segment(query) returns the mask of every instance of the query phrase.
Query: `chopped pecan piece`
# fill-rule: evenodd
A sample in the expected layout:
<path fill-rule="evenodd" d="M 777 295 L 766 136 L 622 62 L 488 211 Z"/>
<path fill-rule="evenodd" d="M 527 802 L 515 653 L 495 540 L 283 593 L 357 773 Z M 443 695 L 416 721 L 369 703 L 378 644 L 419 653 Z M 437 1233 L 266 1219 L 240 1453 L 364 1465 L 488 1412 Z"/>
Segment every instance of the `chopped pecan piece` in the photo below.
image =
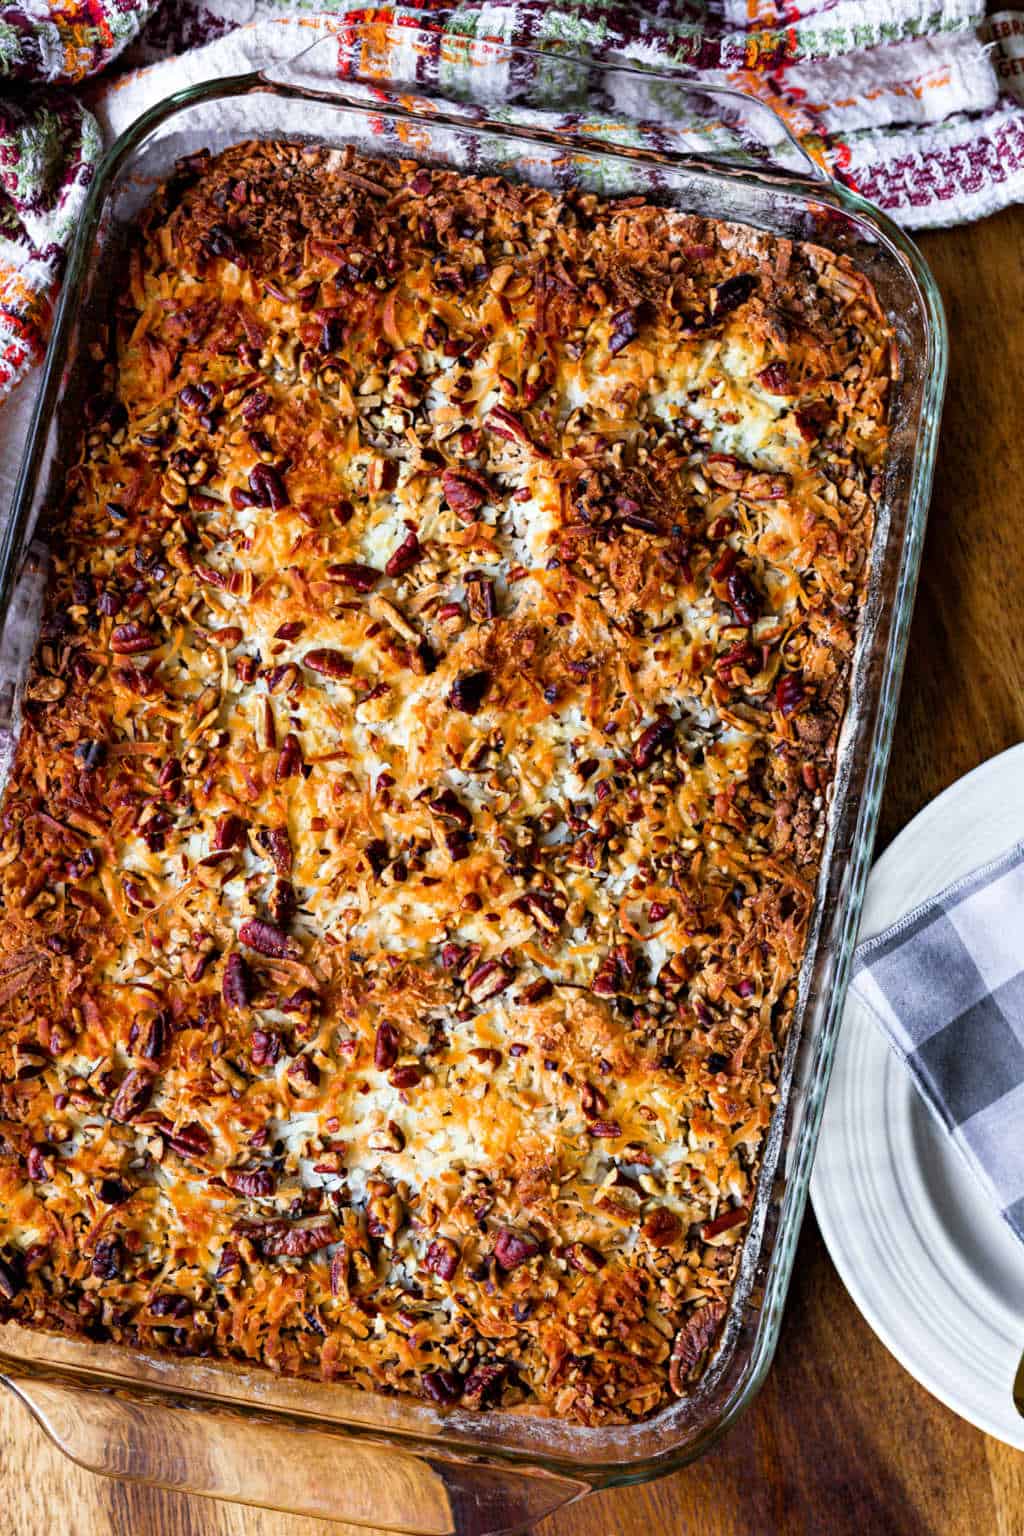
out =
<path fill-rule="evenodd" d="M 497 614 L 497 602 L 495 581 L 481 572 L 473 571 L 465 574 L 466 595 L 470 616 L 476 623 L 485 623 L 495 618 Z"/>
<path fill-rule="evenodd" d="M 261 828 L 258 834 L 258 840 L 261 846 L 266 849 L 277 872 L 283 877 L 287 877 L 292 873 L 293 853 L 287 826 L 270 828 Z"/>
<path fill-rule="evenodd" d="M 749 1213 L 747 1207 L 741 1206 L 727 1209 L 712 1220 L 704 1223 L 701 1229 L 701 1235 L 704 1240 L 708 1240 L 743 1223 L 748 1219 Z"/>
<path fill-rule="evenodd" d="M 475 714 L 481 706 L 490 684 L 490 675 L 485 669 L 459 674 L 454 681 L 448 697 L 449 704 L 455 709 L 470 715 Z"/>
<path fill-rule="evenodd" d="M 469 809 L 462 803 L 451 789 L 446 789 L 428 802 L 430 809 L 441 818 L 464 831 L 468 831 L 472 826 L 472 815 Z"/>
<path fill-rule="evenodd" d="M 22 1257 L 7 1250 L 0 1257 L 0 1298 L 7 1302 L 13 1301 L 23 1288 L 25 1283 Z"/>
<path fill-rule="evenodd" d="M 565 1250 L 564 1255 L 566 1262 L 574 1269 L 581 1273 L 588 1274 L 596 1273 L 603 1266 L 605 1261 L 602 1255 L 586 1243 L 580 1242 L 574 1242 Z"/>
<path fill-rule="evenodd" d="M 489 1406 L 497 1400 L 500 1395 L 502 1386 L 508 1374 L 508 1367 L 502 1364 L 492 1363 L 484 1363 L 476 1366 L 465 1379 L 463 1386 L 463 1400 L 476 1408 Z"/>
<path fill-rule="evenodd" d="M 750 273 L 741 273 L 728 278 L 714 289 L 710 312 L 716 321 L 739 307 L 749 299 L 756 290 L 758 285 L 757 277 Z"/>
<path fill-rule="evenodd" d="M 234 813 L 229 812 L 219 817 L 216 826 L 213 841 L 213 849 L 220 851 L 243 846 L 245 841 L 245 824 L 241 817 Z"/>
<path fill-rule="evenodd" d="M 646 1216 L 642 1226 L 643 1235 L 651 1245 L 657 1248 L 669 1247 L 678 1239 L 682 1230 L 682 1225 L 678 1216 L 665 1207 L 656 1207 Z"/>
<path fill-rule="evenodd" d="M 614 356 L 639 334 L 638 317 L 636 308 L 625 308 L 613 315 L 611 320 L 609 346 L 609 352 Z"/>
<path fill-rule="evenodd" d="M 226 1243 L 222 1250 L 215 1274 L 215 1279 L 234 1283 L 240 1280 L 242 1271 L 242 1259 L 238 1246 L 232 1243 Z"/>
<path fill-rule="evenodd" d="M 782 396 L 793 394 L 793 387 L 786 364 L 782 362 L 773 362 L 760 371 L 757 375 L 757 381 L 766 392 Z"/>
<path fill-rule="evenodd" d="M 776 705 L 784 717 L 788 718 L 797 712 L 804 703 L 806 696 L 802 680 L 798 673 L 788 672 L 782 674 L 778 679 L 775 690 L 775 699 Z"/>
<path fill-rule="evenodd" d="M 437 1238 L 430 1244 L 423 1262 L 426 1269 L 447 1282 L 454 1278 L 459 1265 L 460 1253 L 455 1243 L 445 1238 Z"/>
<path fill-rule="evenodd" d="M 96 1243 L 91 1264 L 91 1273 L 98 1279 L 107 1280 L 116 1278 L 120 1273 L 123 1260 L 123 1251 L 120 1239 L 116 1236 L 102 1238 Z"/>

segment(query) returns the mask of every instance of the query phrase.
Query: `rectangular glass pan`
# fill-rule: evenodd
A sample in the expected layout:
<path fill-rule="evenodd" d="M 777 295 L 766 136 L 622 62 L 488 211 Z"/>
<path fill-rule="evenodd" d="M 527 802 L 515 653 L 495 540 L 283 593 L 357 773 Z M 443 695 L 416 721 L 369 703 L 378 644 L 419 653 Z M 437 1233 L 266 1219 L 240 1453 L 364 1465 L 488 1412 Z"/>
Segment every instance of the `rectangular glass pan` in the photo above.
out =
<path fill-rule="evenodd" d="M 897 333 L 900 363 L 884 492 L 831 803 L 817 901 L 774 1114 L 723 1341 L 695 1393 L 649 1420 L 627 1427 L 590 1429 L 516 1413 L 440 1412 L 423 1402 L 273 1376 L 219 1362 L 146 1358 L 121 1348 L 52 1338 L 10 1325 L 0 1328 L 0 1371 L 59 1445 L 77 1460 L 98 1470 L 369 1526 L 431 1533 L 516 1531 L 590 1488 L 657 1476 L 704 1452 L 752 1398 L 771 1363 L 796 1245 L 884 780 L 924 529 L 946 366 L 945 323 L 934 282 L 913 244 L 881 215 L 817 171 L 768 109 L 735 93 L 610 65 L 500 47 L 500 100 L 494 101 L 494 70 L 471 73 L 484 54 L 493 65 L 496 45 L 462 40 L 449 60 L 412 27 L 401 35 L 412 83 L 311 78 L 306 66 L 195 85 L 149 111 L 115 145 L 100 168 L 72 251 L 13 510 L 0 550 L 0 599 L 7 617 L 0 653 L 1 775 L 17 730 L 19 689 L 38 626 L 41 550 L 32 535 L 76 448 L 83 403 L 90 391 L 89 342 L 106 308 L 125 230 L 180 156 L 249 139 L 302 139 L 562 187 L 579 183 L 609 195 L 639 193 L 682 210 L 733 220 L 845 252 L 869 275 Z M 644 134 L 622 112 L 625 103 L 655 127 Z M 381 47 L 380 27 L 366 31 L 365 55 Z"/>

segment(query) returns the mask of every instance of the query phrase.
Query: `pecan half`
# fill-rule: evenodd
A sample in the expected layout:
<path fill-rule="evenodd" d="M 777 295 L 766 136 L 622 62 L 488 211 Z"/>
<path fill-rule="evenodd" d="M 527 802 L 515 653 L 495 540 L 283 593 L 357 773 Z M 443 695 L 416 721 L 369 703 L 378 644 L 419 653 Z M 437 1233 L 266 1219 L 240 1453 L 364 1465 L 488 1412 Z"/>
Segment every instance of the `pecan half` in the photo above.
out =
<path fill-rule="evenodd" d="M 665 1207 L 655 1207 L 645 1218 L 641 1228 L 643 1236 L 654 1248 L 663 1248 L 671 1246 L 678 1238 L 682 1230 L 681 1221 L 677 1215 Z"/>
<path fill-rule="evenodd" d="M 726 588 L 730 605 L 739 624 L 749 626 L 755 623 L 761 611 L 761 599 L 748 575 L 740 567 L 732 567 L 726 579 Z"/>
<path fill-rule="evenodd" d="M 353 673 L 353 664 L 341 651 L 328 648 L 318 648 L 306 653 L 303 659 L 304 664 L 313 671 L 338 680 L 348 679 Z"/>
<path fill-rule="evenodd" d="M 110 1110 L 111 1118 L 120 1123 L 128 1123 L 147 1106 L 151 1098 L 154 1084 L 150 1073 L 132 1069 L 126 1076 L 122 1082 Z"/>
<path fill-rule="evenodd" d="M 466 993 L 476 1003 L 484 1002 L 500 994 L 510 985 L 514 978 L 514 973 L 499 960 L 492 959 L 481 964 L 471 973 L 465 984 Z"/>
<path fill-rule="evenodd" d="M 645 729 L 634 745 L 632 754 L 634 766 L 641 770 L 647 768 L 658 754 L 664 750 L 674 737 L 676 727 L 673 720 L 666 716 L 658 719 Z"/>
<path fill-rule="evenodd" d="M 692 1314 L 685 1325 L 677 1332 L 670 1355 L 669 1374 L 670 1386 L 675 1395 L 682 1396 L 685 1391 L 687 1381 L 696 1371 L 718 1329 L 725 1312 L 724 1303 L 716 1301 L 707 1303 Z"/>
<path fill-rule="evenodd" d="M 285 737 L 278 757 L 275 769 L 275 782 L 283 782 L 298 775 L 303 765 L 303 756 L 299 740 L 295 733 L 289 732 Z"/>
<path fill-rule="evenodd" d="M 616 1121 L 594 1119 L 590 1121 L 586 1128 L 590 1135 L 599 1139 L 618 1139 L 622 1134 L 620 1125 Z"/>
<path fill-rule="evenodd" d="M 169 1128 L 162 1130 L 161 1134 L 169 1147 L 180 1156 L 191 1161 L 201 1161 L 209 1157 L 212 1150 L 212 1142 L 208 1133 L 198 1122 L 192 1121 L 177 1129 Z"/>
<path fill-rule="evenodd" d="M 287 877 L 291 874 L 293 862 L 293 854 L 289 834 L 285 826 L 269 828 L 261 828 L 257 835 L 259 844 L 268 852 L 276 870 L 283 877 Z"/>
<path fill-rule="evenodd" d="M 380 579 L 381 572 L 371 566 L 356 562 L 344 562 L 330 565 L 327 570 L 328 578 L 361 593 L 370 592 Z"/>
<path fill-rule="evenodd" d="M 240 1009 L 248 1006 L 251 998 L 251 977 L 247 963 L 240 954 L 234 953 L 228 957 L 222 979 L 222 993 L 225 1004 L 230 1008 Z"/>
<path fill-rule="evenodd" d="M 270 465 L 258 464 L 249 473 L 249 485 L 254 505 L 277 510 L 289 506 L 288 493 L 280 473 Z"/>
<path fill-rule="evenodd" d="M 504 1270 L 511 1271 L 526 1263 L 540 1252 L 540 1244 L 532 1234 L 507 1228 L 499 1232 L 494 1245 L 494 1254 L 497 1261 Z"/>
<path fill-rule="evenodd" d="M 264 956 L 278 959 L 297 958 L 300 953 L 299 946 L 279 928 L 273 924 L 261 919 L 254 918 L 244 921 L 240 926 L 238 932 L 242 942 Z"/>
<path fill-rule="evenodd" d="M 338 1238 L 338 1232 L 332 1216 L 314 1216 L 299 1220 L 281 1232 L 272 1232 L 260 1242 L 261 1252 L 267 1257 L 285 1256 L 290 1257 L 302 1257 L 328 1246 Z"/>
<path fill-rule="evenodd" d="M 415 531 L 410 531 L 398 547 L 392 552 L 385 565 L 385 574 L 392 578 L 403 575 L 414 567 L 423 557 L 424 552 Z"/>
<path fill-rule="evenodd" d="M 494 405 L 485 419 L 487 426 L 498 436 L 526 447 L 536 448 L 523 422 L 503 406 Z"/>
<path fill-rule="evenodd" d="M 398 1060 L 400 1038 L 398 1032 L 389 1022 L 383 1021 L 377 1026 L 374 1045 L 374 1064 L 381 1071 L 390 1070 Z"/>
<path fill-rule="evenodd" d="M 440 1406 L 449 1406 L 457 1402 L 462 1395 L 463 1389 L 462 1379 L 453 1371 L 446 1369 L 438 1369 L 426 1373 L 422 1376 L 421 1381 L 425 1395 Z"/>
<path fill-rule="evenodd" d="M 243 1170 L 229 1169 L 224 1172 L 224 1179 L 230 1189 L 247 1197 L 259 1198 L 272 1195 L 276 1188 L 276 1177 L 271 1169 Z"/>
<path fill-rule="evenodd" d="M 475 520 L 474 514 L 494 496 L 493 489 L 484 477 L 471 470 L 449 468 L 442 473 L 442 489 L 448 505 L 460 520 L 467 524 Z"/>
<path fill-rule="evenodd" d="M 110 649 L 116 654 L 130 655 L 150 651 L 157 648 L 163 642 L 158 639 L 143 624 L 134 621 L 115 626 L 110 636 Z"/>

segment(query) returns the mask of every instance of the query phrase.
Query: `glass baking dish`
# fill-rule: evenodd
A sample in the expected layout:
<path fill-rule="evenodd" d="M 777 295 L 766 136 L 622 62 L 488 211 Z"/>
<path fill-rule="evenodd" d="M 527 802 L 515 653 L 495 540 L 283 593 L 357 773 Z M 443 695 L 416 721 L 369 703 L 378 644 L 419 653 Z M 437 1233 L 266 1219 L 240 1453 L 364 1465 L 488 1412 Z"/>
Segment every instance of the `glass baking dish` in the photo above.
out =
<path fill-rule="evenodd" d="M 899 356 L 891 447 L 831 807 L 818 897 L 773 1119 L 724 1338 L 697 1390 L 654 1418 L 625 1428 L 586 1429 L 521 1413 L 443 1412 L 416 1400 L 273 1376 L 215 1361 L 147 1358 L 117 1347 L 52 1338 L 10 1325 L 0 1328 L 0 1373 L 58 1445 L 79 1463 L 107 1473 L 382 1529 L 476 1536 L 525 1528 L 590 1489 L 659 1476 L 704 1452 L 751 1401 L 771 1363 L 795 1251 L 887 764 L 927 511 L 946 368 L 946 327 L 935 283 L 914 245 L 885 218 L 819 170 L 768 108 L 735 92 L 632 68 L 468 39 L 444 41 L 417 26 L 375 27 L 346 29 L 346 56 L 357 53 L 360 67 L 339 81 L 337 38 L 322 39 L 306 55 L 253 74 L 195 85 L 151 109 L 118 140 L 99 169 L 73 247 L 10 519 L 0 544 L 0 604 L 7 618 L 0 653 L 0 778 L 16 735 L 21 678 L 36 639 L 45 551 L 33 537 L 37 519 L 64 473 L 90 389 L 89 340 L 106 307 L 123 232 L 181 155 L 253 138 L 300 138 L 563 187 L 576 183 L 613 195 L 639 193 L 685 210 L 730 219 L 846 252 L 869 274 L 897 332 Z"/>

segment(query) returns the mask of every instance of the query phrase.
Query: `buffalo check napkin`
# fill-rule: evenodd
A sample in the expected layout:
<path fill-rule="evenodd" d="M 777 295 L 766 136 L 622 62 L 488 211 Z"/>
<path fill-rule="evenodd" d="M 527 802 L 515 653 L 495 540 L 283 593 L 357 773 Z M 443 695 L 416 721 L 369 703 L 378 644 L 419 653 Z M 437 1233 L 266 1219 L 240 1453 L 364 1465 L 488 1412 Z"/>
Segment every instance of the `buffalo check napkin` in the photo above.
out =
<path fill-rule="evenodd" d="M 924 1100 L 939 1119 L 1016 1235 L 1024 1241 L 1024 840 L 994 862 L 960 880 L 879 935 L 859 946 L 850 992 L 868 1008 L 911 1073 Z"/>

